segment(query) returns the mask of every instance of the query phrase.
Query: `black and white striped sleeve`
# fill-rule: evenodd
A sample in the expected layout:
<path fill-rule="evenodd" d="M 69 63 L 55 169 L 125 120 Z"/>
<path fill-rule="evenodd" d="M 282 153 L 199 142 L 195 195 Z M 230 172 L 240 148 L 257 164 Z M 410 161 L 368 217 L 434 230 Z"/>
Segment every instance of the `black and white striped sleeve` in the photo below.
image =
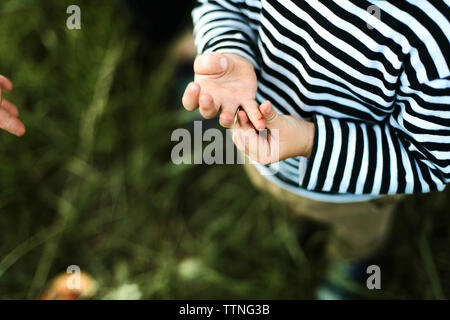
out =
<path fill-rule="evenodd" d="M 313 153 L 308 162 L 307 169 L 300 182 L 302 187 L 313 191 L 354 194 L 390 194 L 428 192 L 432 190 L 443 190 L 450 179 L 450 75 L 413 86 L 401 86 L 397 95 L 395 110 L 385 123 L 367 123 L 344 120 L 322 115 L 315 115 L 316 134 Z"/>
<path fill-rule="evenodd" d="M 343 194 L 372 195 L 424 193 L 434 190 L 442 191 L 450 180 L 450 94 L 449 49 L 448 10 L 443 3 L 440 7 L 445 15 L 439 12 L 424 0 L 422 10 L 410 5 L 408 9 L 422 24 L 403 12 L 400 18 L 406 19 L 397 24 L 410 23 L 408 34 L 412 45 L 402 58 L 402 68 L 391 113 L 381 122 L 356 121 L 344 118 L 336 119 L 329 115 L 316 114 L 314 118 L 316 129 L 315 143 L 313 153 L 300 177 L 300 186 L 313 191 Z M 387 6 L 387 2 L 383 2 L 379 5 Z"/>
<path fill-rule="evenodd" d="M 256 50 L 256 35 L 251 28 L 249 18 L 240 10 L 244 1 L 228 0 L 199 0 L 198 5 L 193 11 L 192 15 L 194 23 L 194 33 L 196 46 L 199 54 L 209 52 L 234 53 L 244 57 L 251 61 L 256 68 L 259 68 L 255 54 Z"/>

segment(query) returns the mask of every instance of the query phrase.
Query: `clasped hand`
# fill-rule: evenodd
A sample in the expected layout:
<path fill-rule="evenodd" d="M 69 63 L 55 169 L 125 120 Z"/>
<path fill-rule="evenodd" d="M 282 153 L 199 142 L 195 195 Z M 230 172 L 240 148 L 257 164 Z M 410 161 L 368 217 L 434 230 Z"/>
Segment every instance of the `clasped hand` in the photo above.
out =
<path fill-rule="evenodd" d="M 315 128 L 313 123 L 301 119 L 295 116 L 278 114 L 268 100 L 260 105 L 256 102 L 257 78 L 252 63 L 246 59 L 236 54 L 207 53 L 198 56 L 194 63 L 194 70 L 195 76 L 194 81 L 187 86 L 183 98 L 183 106 L 190 111 L 197 109 L 204 118 L 209 119 L 220 113 L 219 122 L 224 127 L 233 129 L 233 140 L 237 148 L 254 160 L 263 164 L 274 163 L 287 158 L 298 156 L 310 157 L 313 145 Z M 267 134 L 260 134 L 260 130 L 267 130 Z"/>

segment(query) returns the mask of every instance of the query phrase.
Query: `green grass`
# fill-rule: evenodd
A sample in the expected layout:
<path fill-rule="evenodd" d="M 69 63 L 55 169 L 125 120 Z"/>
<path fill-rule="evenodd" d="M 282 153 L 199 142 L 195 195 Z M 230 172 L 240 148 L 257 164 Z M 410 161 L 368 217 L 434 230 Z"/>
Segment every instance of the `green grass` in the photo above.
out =
<path fill-rule="evenodd" d="M 130 19 L 118 1 L 75 1 L 82 7 L 82 31 L 70 31 L 65 28 L 66 7 L 74 1 L 46 0 L 2 0 L 0 4 L 0 72 L 14 80 L 15 90 L 5 96 L 18 105 L 28 133 L 20 139 L 3 132 L 0 137 L 0 299 L 37 298 L 50 279 L 74 263 L 97 280 L 99 288 L 95 298 L 123 298 L 127 289 L 132 292 L 124 296 L 152 299 L 209 298 L 288 298 L 293 299 L 312 298 L 315 286 L 326 265 L 320 248 L 328 233 L 319 231 L 301 248 L 296 240 L 302 222 L 293 221 L 284 205 L 252 188 L 241 166 L 174 166 L 170 160 L 170 134 L 175 128 L 189 127 L 194 115 L 184 111 L 173 90 L 173 75 L 176 58 L 167 48 L 146 45 L 130 27 Z M 382 291 L 365 293 L 366 298 L 441 298 L 450 296 L 449 213 L 450 200 L 447 193 L 413 197 L 400 205 L 387 251 L 378 258 L 382 273 Z"/>

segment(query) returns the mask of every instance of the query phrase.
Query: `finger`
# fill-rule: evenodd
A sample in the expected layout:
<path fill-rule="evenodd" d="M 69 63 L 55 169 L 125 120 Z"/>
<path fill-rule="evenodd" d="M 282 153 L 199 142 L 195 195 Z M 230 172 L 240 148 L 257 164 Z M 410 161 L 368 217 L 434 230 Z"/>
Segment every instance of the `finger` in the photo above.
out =
<path fill-rule="evenodd" d="M 238 117 L 238 113 L 237 112 L 235 122 L 233 123 L 232 130 L 232 135 L 233 141 L 236 146 L 238 145 L 238 141 L 241 130 L 240 131 L 241 127 Z"/>
<path fill-rule="evenodd" d="M 6 100 L 2 100 L 1 103 L 1 108 L 2 108 L 9 112 L 12 116 L 17 117 L 19 114 L 18 110 L 16 106 L 10 102 Z"/>
<path fill-rule="evenodd" d="M 13 85 L 10 80 L 5 77 L 1 75 L 0 76 L 0 88 L 6 91 L 11 91 L 13 87 Z"/>
<path fill-rule="evenodd" d="M 241 111 L 238 112 L 237 117 L 239 124 L 242 129 L 249 130 L 251 129 L 254 130 L 254 128 L 249 119 L 246 113 L 246 112 L 241 110 Z"/>
<path fill-rule="evenodd" d="M 187 87 L 185 91 L 183 96 L 182 101 L 184 108 L 188 110 L 188 111 L 192 111 L 198 108 L 199 99 L 200 91 L 200 87 L 197 83 L 191 82 Z"/>
<path fill-rule="evenodd" d="M 238 118 L 240 123 L 242 123 L 243 131 L 241 144 L 243 144 L 248 156 L 259 163 L 263 164 L 267 164 L 271 163 L 270 159 L 270 147 L 266 139 L 264 138 L 256 131 L 245 112 L 241 113 L 243 114 L 238 114 Z"/>
<path fill-rule="evenodd" d="M 235 124 L 237 130 L 236 131 L 238 134 L 238 139 L 239 139 L 238 143 L 242 150 L 244 151 L 245 148 L 244 143 L 246 136 L 255 133 L 255 130 L 253 126 L 250 122 L 246 113 L 242 110 L 238 111 L 238 112 L 236 116 L 237 120 Z"/>
<path fill-rule="evenodd" d="M 219 75 L 225 72 L 230 65 L 229 59 L 225 55 L 218 53 L 214 52 L 212 53 L 207 53 L 197 56 L 194 62 L 194 70 L 195 74 L 202 75 Z"/>
<path fill-rule="evenodd" d="M 242 106 L 243 108 L 246 112 L 249 118 L 253 125 L 257 130 L 261 130 L 265 129 L 266 125 L 264 119 L 258 107 L 258 105 L 255 100 L 247 102 L 243 105 Z"/>
<path fill-rule="evenodd" d="M 242 126 L 244 121 L 242 120 L 244 116 L 240 114 L 241 112 L 245 114 L 245 112 L 240 110 L 239 109 L 236 115 L 236 119 L 233 125 L 232 130 L 233 128 L 232 134 L 233 132 L 233 141 L 239 150 L 243 150 L 243 148 L 241 144 L 243 131 L 244 131 Z"/>
<path fill-rule="evenodd" d="M 236 109 L 232 107 L 222 106 L 222 110 L 220 115 L 219 120 L 220 125 L 226 128 L 230 128 L 233 126 L 235 118 Z"/>
<path fill-rule="evenodd" d="M 260 110 L 265 120 L 266 124 L 269 129 L 275 125 L 278 119 L 278 114 L 273 107 L 269 101 L 265 101 L 260 107 Z"/>
<path fill-rule="evenodd" d="M 258 161 L 258 139 L 259 135 L 257 134 L 253 128 L 249 129 L 243 129 L 243 133 L 242 137 L 244 141 L 244 149 L 246 154 L 252 159 Z"/>
<path fill-rule="evenodd" d="M 255 130 L 252 124 L 251 124 L 247 115 L 244 111 L 239 111 L 237 116 L 240 127 L 239 130 L 239 139 L 237 147 L 246 154 L 251 156 L 254 152 L 257 145 L 257 141 L 258 135 Z"/>
<path fill-rule="evenodd" d="M 246 130 L 240 127 L 234 132 L 234 134 L 233 141 L 236 146 L 236 148 L 246 155 L 248 156 L 249 154 L 249 146 L 247 134 Z"/>
<path fill-rule="evenodd" d="M 204 118 L 209 119 L 213 118 L 217 113 L 219 109 L 218 105 L 217 107 L 212 96 L 208 94 L 204 94 L 200 96 L 199 101 L 199 109 L 200 113 Z"/>
<path fill-rule="evenodd" d="M 21 121 L 17 118 L 11 115 L 10 113 L 3 109 L 0 109 L 0 128 L 5 130 L 17 136 L 22 136 L 25 132 L 25 127 Z"/>

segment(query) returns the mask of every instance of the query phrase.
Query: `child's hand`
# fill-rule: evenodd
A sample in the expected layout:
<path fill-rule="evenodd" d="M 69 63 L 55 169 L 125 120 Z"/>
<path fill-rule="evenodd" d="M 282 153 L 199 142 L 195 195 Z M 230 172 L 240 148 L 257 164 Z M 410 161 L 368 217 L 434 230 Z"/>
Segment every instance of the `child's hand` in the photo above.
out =
<path fill-rule="evenodd" d="M 5 130 L 13 134 L 18 136 L 22 136 L 25 132 L 25 128 L 22 122 L 17 118 L 18 114 L 17 108 L 10 102 L 6 100 L 2 99 L 2 90 L 7 91 L 12 90 L 12 83 L 6 78 L 0 75 L 0 128 Z"/>
<path fill-rule="evenodd" d="M 238 112 L 238 120 L 233 127 L 233 140 L 237 148 L 243 152 L 252 159 L 262 164 L 271 164 L 291 157 L 302 156 L 309 158 L 311 154 L 314 142 L 315 129 L 314 124 L 291 115 L 281 115 L 277 114 L 270 102 L 266 101 L 260 106 L 260 110 L 266 122 L 268 132 L 266 137 L 261 136 L 250 123 L 246 113 L 242 111 Z"/>
<path fill-rule="evenodd" d="M 219 121 L 221 125 L 228 128 L 233 125 L 236 112 L 238 107 L 242 107 L 245 111 L 254 127 L 260 130 L 265 129 L 265 123 L 255 100 L 257 88 L 257 80 L 253 65 L 247 59 L 235 54 L 207 53 L 197 57 L 194 64 L 194 69 L 195 75 L 194 82 L 189 84 L 183 96 L 183 104 L 186 109 L 190 111 L 199 108 L 202 116 L 208 119 L 214 117 L 220 110 L 220 116 Z"/>

